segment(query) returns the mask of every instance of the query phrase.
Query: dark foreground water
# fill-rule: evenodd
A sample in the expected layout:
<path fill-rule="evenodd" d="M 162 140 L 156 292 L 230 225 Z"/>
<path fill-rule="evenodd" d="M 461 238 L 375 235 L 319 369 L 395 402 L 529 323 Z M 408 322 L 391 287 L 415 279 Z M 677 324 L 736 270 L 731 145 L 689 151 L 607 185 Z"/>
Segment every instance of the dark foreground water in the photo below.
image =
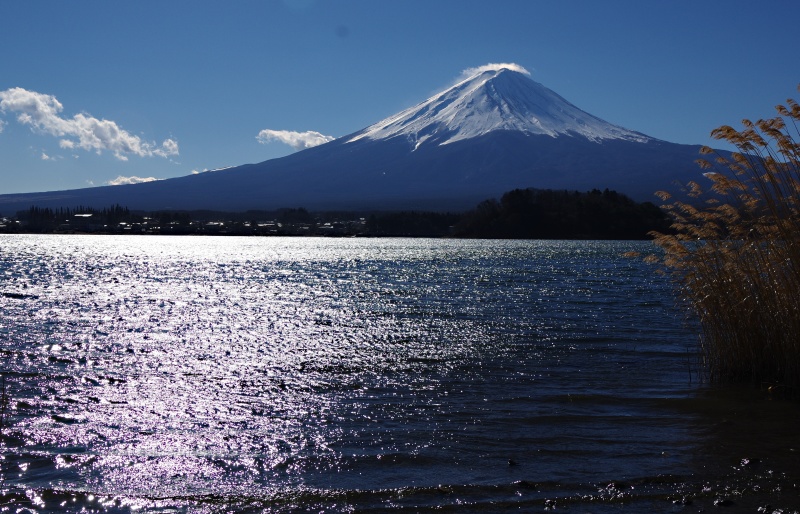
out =
<path fill-rule="evenodd" d="M 669 284 L 644 263 L 621 256 L 627 250 L 651 251 L 650 243 L 320 239 L 99 236 L 0 236 L 0 365 L 5 373 L 10 409 L 2 435 L 1 511 L 334 512 L 390 510 L 461 512 L 545 511 L 584 512 L 693 512 L 725 508 L 725 512 L 789 512 L 800 507 L 800 408 L 754 389 L 715 389 L 698 381 L 695 332 L 675 310 Z"/>

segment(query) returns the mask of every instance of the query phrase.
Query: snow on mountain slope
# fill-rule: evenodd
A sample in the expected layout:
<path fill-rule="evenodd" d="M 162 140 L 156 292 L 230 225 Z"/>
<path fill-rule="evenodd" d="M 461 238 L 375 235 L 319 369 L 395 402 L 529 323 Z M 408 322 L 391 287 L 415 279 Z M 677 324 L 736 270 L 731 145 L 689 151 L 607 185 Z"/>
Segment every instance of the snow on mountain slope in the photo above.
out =
<path fill-rule="evenodd" d="M 404 137 L 417 149 L 421 144 L 432 143 L 442 145 L 482 136 L 497 130 L 518 131 L 529 135 L 568 136 L 581 136 L 594 142 L 615 139 L 644 143 L 653 140 L 646 135 L 614 125 L 581 110 L 551 90 L 532 80 L 525 69 L 515 64 L 485 65 L 467 72 L 473 72 L 462 81 L 421 103 L 372 125 L 352 136 L 348 143 L 364 139 L 377 140 Z"/>

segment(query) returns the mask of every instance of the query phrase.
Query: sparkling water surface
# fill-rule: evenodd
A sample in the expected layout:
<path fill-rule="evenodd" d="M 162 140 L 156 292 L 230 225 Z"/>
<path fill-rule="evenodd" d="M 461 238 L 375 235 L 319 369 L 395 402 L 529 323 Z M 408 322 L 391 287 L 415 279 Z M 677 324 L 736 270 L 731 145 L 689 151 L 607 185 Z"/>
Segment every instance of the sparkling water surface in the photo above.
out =
<path fill-rule="evenodd" d="M 698 380 L 697 329 L 676 309 L 669 281 L 639 260 L 622 257 L 625 251 L 651 252 L 651 242 L 635 242 L 18 235 L 0 237 L 0 346 L 9 407 L 3 424 L 0 505 L 8 511 L 338 512 L 382 510 L 488 512 L 561 510 L 579 512 L 692 512 L 717 505 L 744 512 L 799 508 L 798 404 L 770 398 L 755 389 L 712 388 Z"/>

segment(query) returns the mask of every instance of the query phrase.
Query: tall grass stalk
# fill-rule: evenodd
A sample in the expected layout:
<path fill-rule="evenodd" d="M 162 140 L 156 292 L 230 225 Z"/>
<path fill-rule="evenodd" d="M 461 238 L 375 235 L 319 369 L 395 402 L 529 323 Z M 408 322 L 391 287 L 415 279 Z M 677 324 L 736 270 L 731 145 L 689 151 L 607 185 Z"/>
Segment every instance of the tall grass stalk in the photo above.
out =
<path fill-rule="evenodd" d="M 665 206 L 673 217 L 673 234 L 654 233 L 655 241 L 664 251 L 663 263 L 676 280 L 681 294 L 697 314 L 702 328 L 702 356 L 711 380 L 719 382 L 753 382 L 785 390 L 795 396 L 800 396 L 800 211 L 800 134 L 798 128 L 800 105 L 790 98 L 785 105 L 776 106 L 778 117 L 754 122 L 743 120 L 741 131 L 725 125 L 711 132 L 714 138 L 732 143 L 739 150 L 727 156 L 706 147 L 700 152 L 710 157 L 698 161 L 711 183 L 705 192 L 698 182 L 688 184 L 689 199 Z M 671 199 L 667 192 L 658 192 L 664 201 Z"/>

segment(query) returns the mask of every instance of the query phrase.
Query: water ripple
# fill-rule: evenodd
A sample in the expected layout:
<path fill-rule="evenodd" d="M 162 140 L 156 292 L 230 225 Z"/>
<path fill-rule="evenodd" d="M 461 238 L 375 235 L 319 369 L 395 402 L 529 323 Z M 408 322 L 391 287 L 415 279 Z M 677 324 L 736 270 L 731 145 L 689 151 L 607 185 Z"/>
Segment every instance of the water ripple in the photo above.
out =
<path fill-rule="evenodd" d="M 392 508 L 496 511 L 574 505 L 600 512 L 625 503 L 669 509 L 674 501 L 709 505 L 723 495 L 742 505 L 761 501 L 754 488 L 772 491 L 798 470 L 781 459 L 791 436 L 780 437 L 760 458 L 773 474 L 730 467 L 724 459 L 743 460 L 746 444 L 731 445 L 732 435 L 724 429 L 708 432 L 708 387 L 697 386 L 695 337 L 672 306 L 670 285 L 643 263 L 620 257 L 628 249 L 648 250 L 645 243 L 174 237 L 32 236 L 0 237 L 0 349 L 12 404 L 10 424 L 3 435 L 1 504 L 36 510 L 176 511 L 341 511 Z M 779 435 L 800 417 L 795 409 L 768 429 Z M 789 505 L 798 494 L 767 493 L 773 505 Z M 720 465 L 699 464 L 697 455 L 711 453 Z"/>

